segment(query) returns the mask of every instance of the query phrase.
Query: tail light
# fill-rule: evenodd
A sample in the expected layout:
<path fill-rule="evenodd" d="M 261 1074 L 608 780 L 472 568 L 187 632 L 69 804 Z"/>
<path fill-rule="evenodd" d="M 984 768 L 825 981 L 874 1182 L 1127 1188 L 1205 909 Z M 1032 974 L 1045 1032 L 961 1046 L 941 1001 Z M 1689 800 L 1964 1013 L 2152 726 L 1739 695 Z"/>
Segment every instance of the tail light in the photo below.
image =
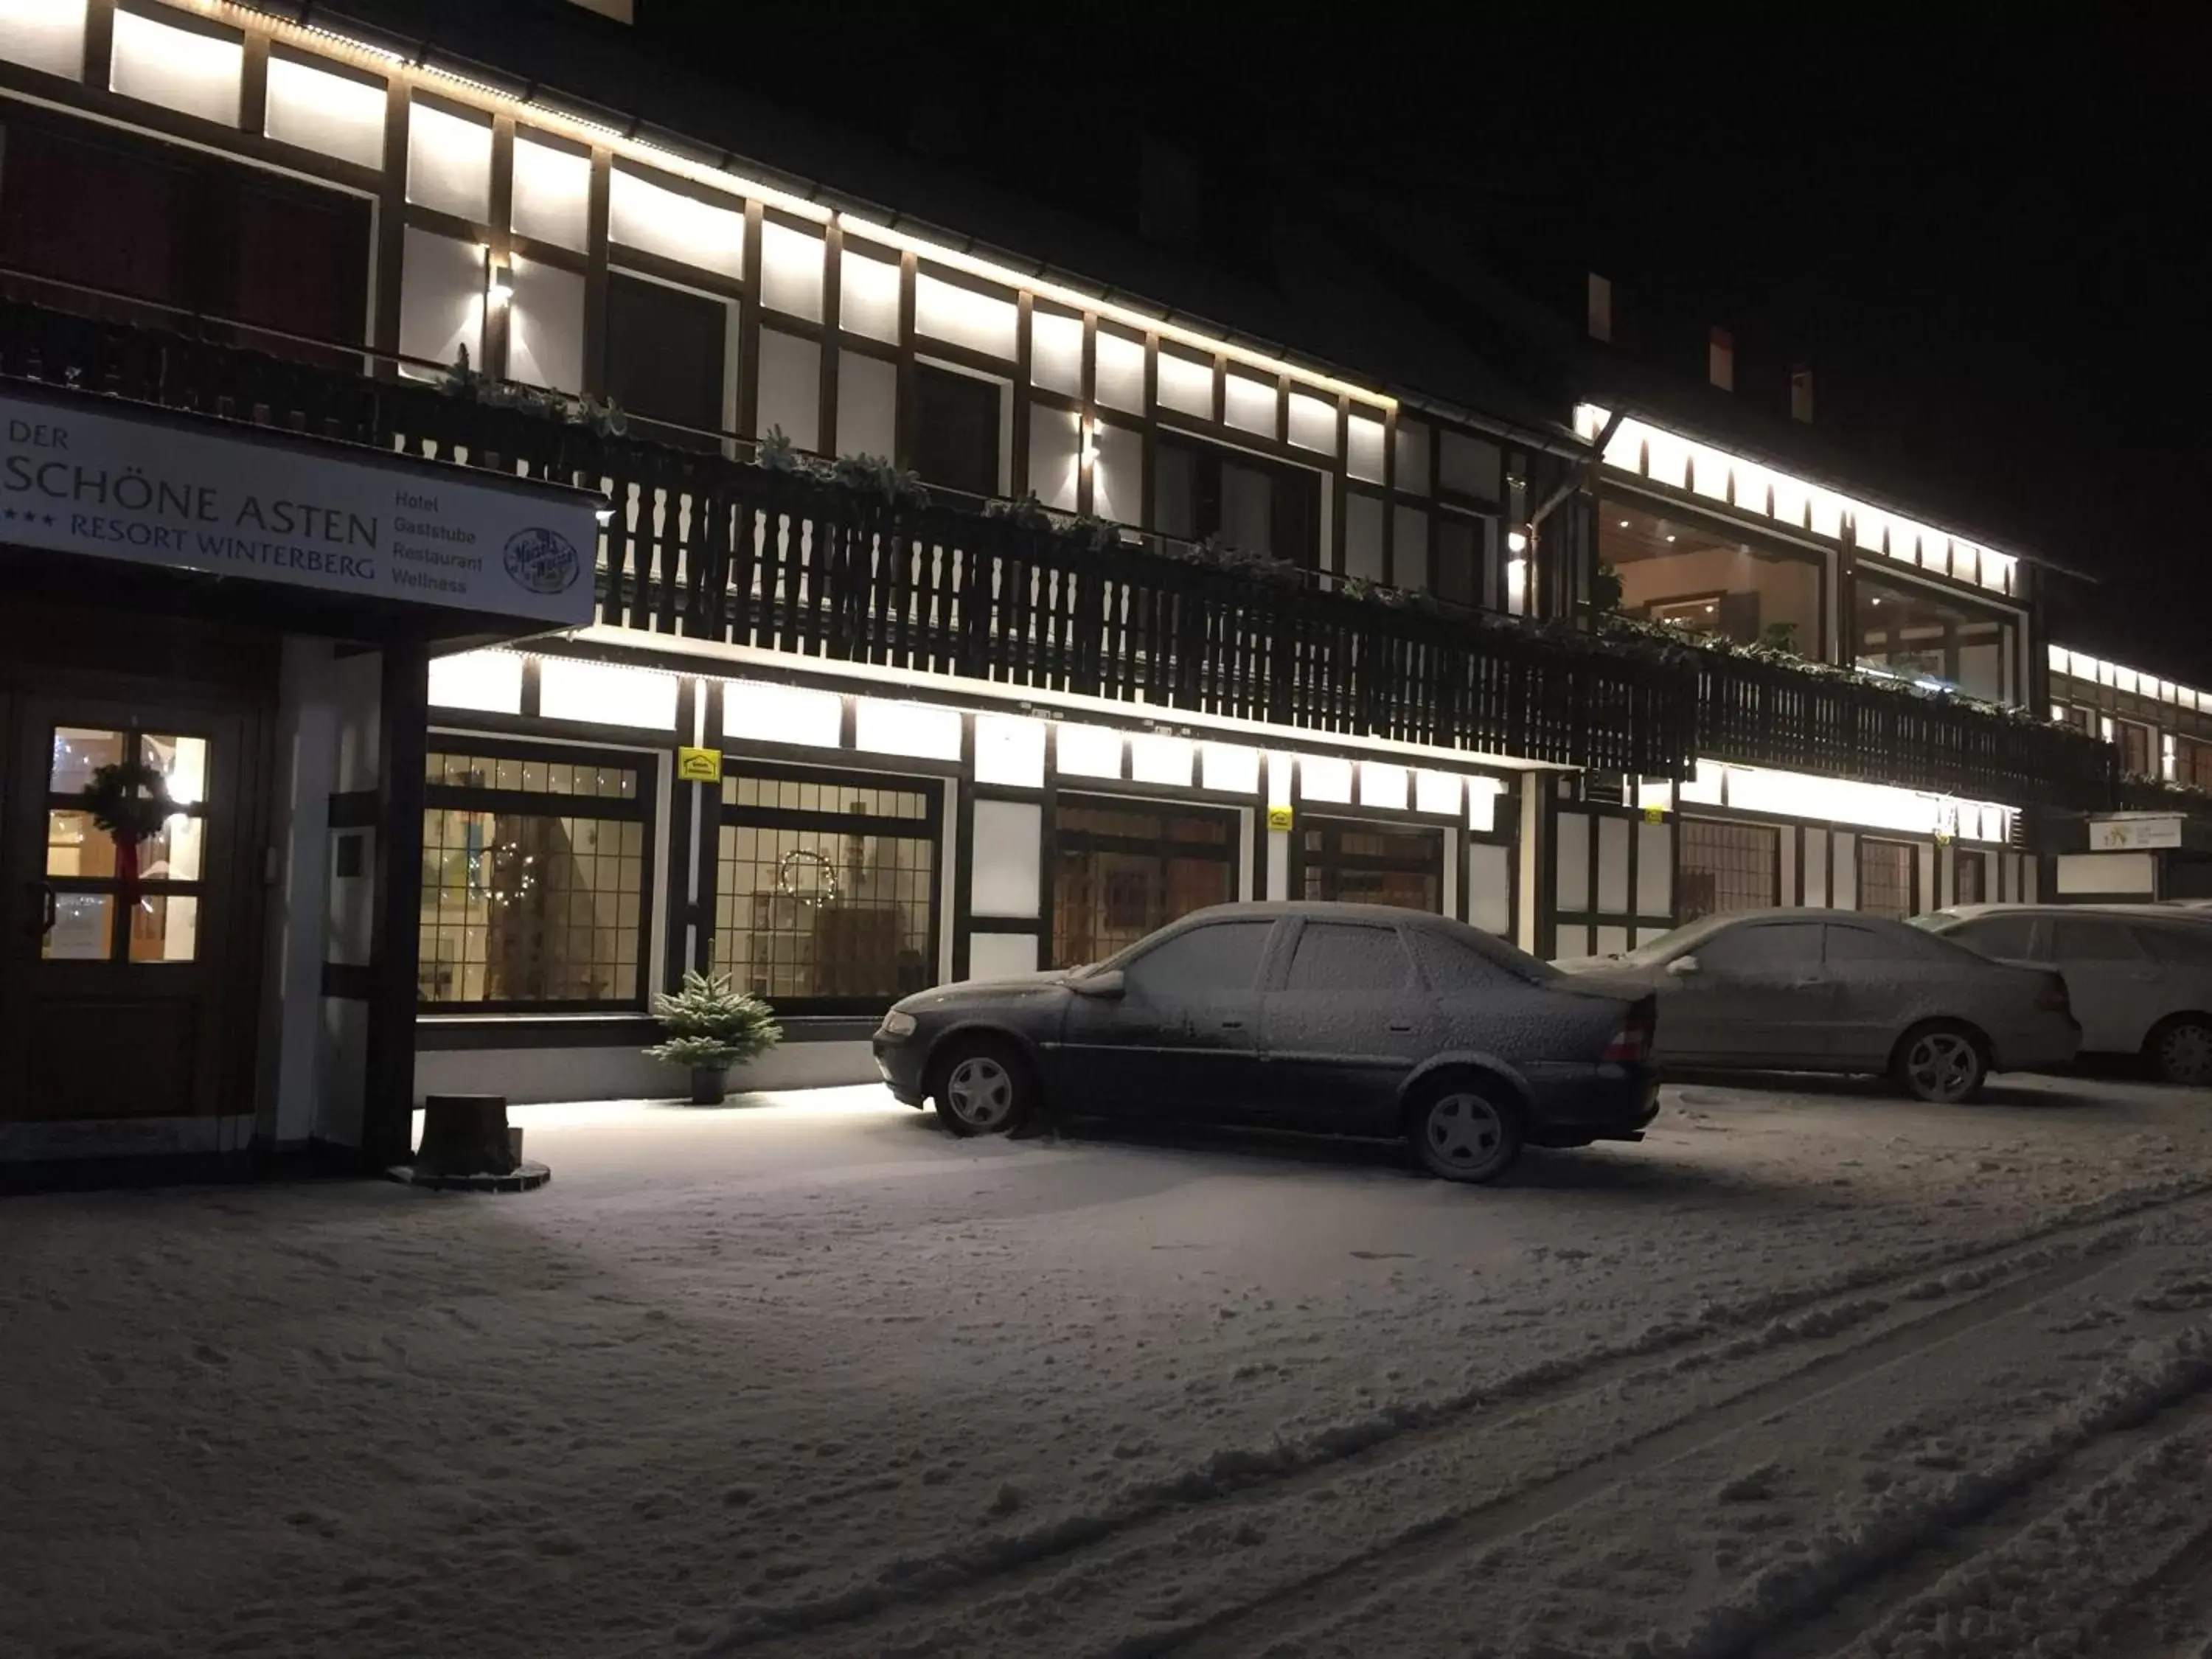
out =
<path fill-rule="evenodd" d="M 1632 1006 L 1624 1023 L 1603 1050 L 1601 1060 L 1605 1063 L 1632 1066 L 1643 1064 L 1650 1055 L 1656 1028 L 1656 1003 L 1649 998 Z"/>
<path fill-rule="evenodd" d="M 2039 1012 L 2070 1015 L 2070 999 L 2066 983 L 2062 975 L 2050 975 L 2036 998 L 2035 1006 Z"/>

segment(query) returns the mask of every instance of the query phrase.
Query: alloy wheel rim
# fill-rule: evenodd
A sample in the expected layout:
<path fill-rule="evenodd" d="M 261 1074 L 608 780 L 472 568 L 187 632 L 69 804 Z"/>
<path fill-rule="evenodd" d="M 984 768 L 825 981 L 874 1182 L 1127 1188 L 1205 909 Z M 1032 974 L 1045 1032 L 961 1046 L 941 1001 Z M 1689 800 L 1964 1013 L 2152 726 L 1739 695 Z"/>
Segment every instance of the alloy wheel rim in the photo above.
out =
<path fill-rule="evenodd" d="M 1908 1073 L 1916 1085 L 1929 1097 L 1947 1101 L 1960 1098 L 1971 1085 L 1977 1069 L 1977 1059 L 1971 1042 L 1955 1033 L 1933 1033 L 1919 1038 L 1908 1058 Z"/>
<path fill-rule="evenodd" d="M 2197 1085 L 2212 1079 L 2212 1031 L 2200 1025 L 2185 1024 L 2167 1032 L 2161 1044 L 2161 1057 L 2169 1077 L 2185 1084 Z"/>
<path fill-rule="evenodd" d="M 1503 1122 L 1495 1109 L 1477 1095 L 1455 1093 L 1439 1099 L 1426 1115 L 1425 1132 L 1429 1146 L 1443 1161 L 1455 1168 L 1477 1169 L 1495 1159 L 1505 1138 Z"/>
<path fill-rule="evenodd" d="M 989 1129 L 1004 1121 L 1011 1113 L 1013 1094 L 1012 1079 L 1000 1061 L 978 1055 L 963 1060 L 953 1069 L 947 1081 L 947 1096 L 952 1110 L 966 1125 L 981 1129 Z"/>

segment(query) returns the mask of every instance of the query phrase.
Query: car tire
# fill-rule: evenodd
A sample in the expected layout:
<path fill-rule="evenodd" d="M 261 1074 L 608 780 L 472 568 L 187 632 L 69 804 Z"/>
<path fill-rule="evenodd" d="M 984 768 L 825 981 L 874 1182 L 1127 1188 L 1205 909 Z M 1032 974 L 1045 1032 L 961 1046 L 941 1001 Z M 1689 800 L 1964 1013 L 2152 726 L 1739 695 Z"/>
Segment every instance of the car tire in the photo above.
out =
<path fill-rule="evenodd" d="M 1955 1022 L 1929 1022 L 1909 1030 L 1899 1042 L 1893 1060 L 1892 1074 L 1902 1088 L 1917 1100 L 1933 1104 L 1959 1104 L 1972 1102 L 1981 1094 L 1989 1070 L 1989 1051 L 1984 1039 L 1972 1028 Z"/>
<path fill-rule="evenodd" d="M 1486 1183 L 1503 1175 L 1516 1161 L 1523 1144 L 1522 1115 L 1502 1083 L 1486 1078 L 1443 1082 L 1423 1094 L 1407 1111 L 1407 1136 L 1425 1170 L 1442 1179 L 1470 1183 Z"/>
<path fill-rule="evenodd" d="M 2212 1086 L 2212 1022 L 2197 1016 L 2182 1016 L 2167 1020 L 2153 1031 L 2144 1048 L 2157 1080 L 2177 1086 L 2195 1087 Z"/>
<path fill-rule="evenodd" d="M 929 1091 L 941 1124 L 956 1137 L 1013 1133 L 1026 1122 L 1036 1108 L 1039 1091 L 1032 1071 L 1018 1049 L 1003 1040 L 981 1037 L 952 1039 L 935 1064 Z"/>

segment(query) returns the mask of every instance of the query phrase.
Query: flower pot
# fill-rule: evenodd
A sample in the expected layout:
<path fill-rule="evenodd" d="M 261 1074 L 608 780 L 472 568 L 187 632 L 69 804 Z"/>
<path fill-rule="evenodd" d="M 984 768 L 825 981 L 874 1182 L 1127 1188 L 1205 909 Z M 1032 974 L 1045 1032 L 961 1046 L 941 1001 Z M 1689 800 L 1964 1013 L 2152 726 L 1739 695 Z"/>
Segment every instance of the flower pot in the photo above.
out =
<path fill-rule="evenodd" d="M 724 1103 L 726 1092 L 727 1067 L 695 1066 L 690 1070 L 691 1085 L 690 1103 L 700 1105 L 717 1105 Z"/>

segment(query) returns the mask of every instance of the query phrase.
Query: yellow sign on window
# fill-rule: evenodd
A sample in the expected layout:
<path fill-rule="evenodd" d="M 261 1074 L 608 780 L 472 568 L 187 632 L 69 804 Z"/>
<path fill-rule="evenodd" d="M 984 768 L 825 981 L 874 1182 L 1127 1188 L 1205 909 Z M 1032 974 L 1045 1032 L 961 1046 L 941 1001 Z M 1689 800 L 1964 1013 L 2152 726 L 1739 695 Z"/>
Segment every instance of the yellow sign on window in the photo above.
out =
<path fill-rule="evenodd" d="M 1293 811 L 1290 805 L 1271 805 L 1267 811 L 1267 828 L 1271 830 L 1289 831 L 1293 826 Z"/>
<path fill-rule="evenodd" d="M 678 751 L 677 775 L 679 781 L 708 783 L 718 782 L 721 777 L 722 758 L 721 751 L 711 748 L 681 746 Z"/>
<path fill-rule="evenodd" d="M 1655 803 L 1645 805 L 1643 809 L 1643 816 L 1646 822 L 1655 823 L 1662 823 L 1665 818 L 1666 810 L 1663 805 Z"/>

